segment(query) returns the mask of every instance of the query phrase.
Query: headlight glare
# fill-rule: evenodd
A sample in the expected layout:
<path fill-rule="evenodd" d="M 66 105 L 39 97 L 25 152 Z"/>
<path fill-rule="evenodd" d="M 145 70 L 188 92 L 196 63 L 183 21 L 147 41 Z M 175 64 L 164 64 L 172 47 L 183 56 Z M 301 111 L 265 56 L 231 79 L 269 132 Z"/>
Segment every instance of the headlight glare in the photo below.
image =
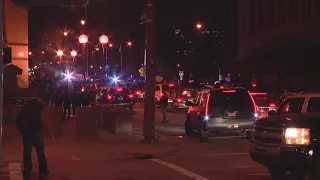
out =
<path fill-rule="evenodd" d="M 285 131 L 285 144 L 294 145 L 309 145 L 310 143 L 310 130 L 306 128 L 287 128 Z"/>

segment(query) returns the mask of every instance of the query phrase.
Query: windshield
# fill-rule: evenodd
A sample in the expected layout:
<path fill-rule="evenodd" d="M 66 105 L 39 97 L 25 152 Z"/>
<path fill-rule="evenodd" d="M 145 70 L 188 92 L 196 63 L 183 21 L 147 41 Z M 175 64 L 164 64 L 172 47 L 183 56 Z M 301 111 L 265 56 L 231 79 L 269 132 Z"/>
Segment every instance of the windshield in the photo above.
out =
<path fill-rule="evenodd" d="M 248 107 L 253 108 L 253 103 L 250 96 L 248 92 L 244 91 L 238 91 L 232 90 L 230 91 L 215 91 L 211 92 L 210 97 L 210 106 L 213 107 L 230 107 L 237 108 Z"/>
<path fill-rule="evenodd" d="M 301 113 L 302 107 L 305 99 L 300 97 L 298 98 L 291 98 L 287 99 L 283 102 L 281 104 L 277 112 L 277 114 L 295 113 Z"/>
<path fill-rule="evenodd" d="M 110 94 L 113 96 L 126 96 L 130 94 L 129 90 L 125 88 L 116 88 L 118 89 L 113 88 L 111 89 L 110 90 Z"/>

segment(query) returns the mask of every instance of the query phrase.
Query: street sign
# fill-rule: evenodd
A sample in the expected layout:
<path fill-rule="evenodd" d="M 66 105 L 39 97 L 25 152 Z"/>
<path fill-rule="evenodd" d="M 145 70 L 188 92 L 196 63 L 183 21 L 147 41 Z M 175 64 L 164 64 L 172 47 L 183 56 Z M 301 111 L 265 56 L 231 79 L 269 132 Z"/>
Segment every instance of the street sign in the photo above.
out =
<path fill-rule="evenodd" d="M 145 76 L 144 75 L 144 68 L 142 67 L 137 71 L 139 72 L 141 77 Z"/>

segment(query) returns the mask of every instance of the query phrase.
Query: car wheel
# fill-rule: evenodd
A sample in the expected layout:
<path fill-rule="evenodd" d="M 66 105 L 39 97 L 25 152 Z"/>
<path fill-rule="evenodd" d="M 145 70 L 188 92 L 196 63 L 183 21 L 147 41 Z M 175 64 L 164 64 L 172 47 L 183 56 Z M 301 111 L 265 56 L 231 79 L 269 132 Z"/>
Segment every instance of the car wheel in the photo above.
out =
<path fill-rule="evenodd" d="M 205 131 L 204 129 L 200 129 L 199 131 L 200 135 L 199 133 L 200 137 L 200 142 L 203 142 L 204 143 L 209 141 L 209 131 Z"/>
<path fill-rule="evenodd" d="M 186 135 L 191 136 L 193 135 L 193 131 L 191 126 L 191 122 L 188 118 L 185 122 L 185 129 Z"/>
<path fill-rule="evenodd" d="M 272 167 L 268 167 L 268 169 L 272 179 L 275 180 L 285 180 L 286 178 L 286 171 L 278 168 Z"/>

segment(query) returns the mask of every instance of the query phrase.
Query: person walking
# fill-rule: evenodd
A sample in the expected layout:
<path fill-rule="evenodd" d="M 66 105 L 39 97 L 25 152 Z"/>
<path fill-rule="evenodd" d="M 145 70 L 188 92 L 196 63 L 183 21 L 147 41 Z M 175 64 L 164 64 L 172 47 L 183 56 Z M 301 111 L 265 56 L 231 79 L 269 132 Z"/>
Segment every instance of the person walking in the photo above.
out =
<path fill-rule="evenodd" d="M 35 146 L 38 158 L 39 166 L 39 173 L 40 177 L 44 177 L 49 175 L 48 167 L 47 166 L 47 162 L 44 150 L 44 138 L 43 133 L 44 125 L 42 121 L 43 103 L 42 99 L 35 98 L 30 100 L 22 107 L 20 112 L 17 116 L 16 124 L 19 131 L 22 135 L 23 143 L 23 165 L 24 169 L 23 172 L 23 176 L 29 176 L 32 171 L 32 162 L 31 158 L 32 150 L 32 146 Z"/>
<path fill-rule="evenodd" d="M 167 123 L 168 122 L 167 118 L 168 102 L 169 97 L 168 97 L 167 93 L 164 93 L 160 99 L 159 104 L 161 106 L 163 114 L 163 123 Z"/>

